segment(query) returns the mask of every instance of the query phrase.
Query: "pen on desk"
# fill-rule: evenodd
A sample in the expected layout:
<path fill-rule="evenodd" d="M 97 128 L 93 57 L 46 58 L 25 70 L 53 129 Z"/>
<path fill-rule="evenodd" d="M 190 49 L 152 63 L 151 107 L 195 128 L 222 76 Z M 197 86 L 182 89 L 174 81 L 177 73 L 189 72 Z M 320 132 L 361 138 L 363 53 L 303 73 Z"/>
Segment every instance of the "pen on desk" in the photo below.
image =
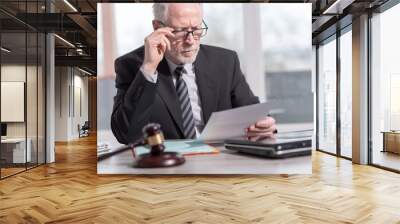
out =
<path fill-rule="evenodd" d="M 113 151 L 106 153 L 98 155 L 97 160 L 100 161 L 104 159 L 108 158 L 112 156 L 120 153 L 125 151 L 131 147 L 128 146 L 123 146 L 125 147 L 121 147 Z"/>
<path fill-rule="evenodd" d="M 125 151 L 131 149 L 134 154 L 133 154 L 135 158 L 135 153 L 134 148 L 138 146 L 144 145 L 146 142 L 142 140 L 126 145 L 108 153 L 106 153 L 98 155 L 97 160 L 99 161 L 110 157 Z"/>

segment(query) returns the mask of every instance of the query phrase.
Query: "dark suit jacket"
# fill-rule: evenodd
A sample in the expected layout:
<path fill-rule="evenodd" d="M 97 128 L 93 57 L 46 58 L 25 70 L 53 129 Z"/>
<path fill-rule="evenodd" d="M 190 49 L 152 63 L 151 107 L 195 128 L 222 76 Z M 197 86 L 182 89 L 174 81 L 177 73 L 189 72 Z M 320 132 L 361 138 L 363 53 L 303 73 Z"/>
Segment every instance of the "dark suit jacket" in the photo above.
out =
<path fill-rule="evenodd" d="M 177 139 L 184 138 L 181 117 L 180 106 L 167 62 L 165 57 L 160 63 L 157 69 L 158 73 L 157 83 L 148 82 L 140 70 L 143 61 L 144 53 L 144 48 L 143 46 L 127 54 L 116 59 L 115 64 L 117 93 L 115 97 L 111 122 L 112 131 L 119 142 L 126 144 L 134 142 L 142 136 L 142 128 L 147 124 L 151 122 L 160 123 L 165 139 Z M 239 61 L 237 55 L 234 51 L 216 47 L 204 45 L 200 45 L 200 49 L 194 64 L 197 86 L 198 84 L 199 95 L 202 106 L 203 120 L 205 124 L 208 120 L 212 112 L 258 103 L 259 101 L 257 97 L 253 95 L 241 71 Z"/>

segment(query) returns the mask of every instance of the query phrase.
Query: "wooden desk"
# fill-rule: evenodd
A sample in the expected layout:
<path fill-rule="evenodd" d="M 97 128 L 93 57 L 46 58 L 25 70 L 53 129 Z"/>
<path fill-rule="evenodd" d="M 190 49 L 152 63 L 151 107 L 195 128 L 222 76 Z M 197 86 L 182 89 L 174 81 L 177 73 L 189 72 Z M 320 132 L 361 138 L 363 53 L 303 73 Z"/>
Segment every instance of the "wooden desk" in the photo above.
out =
<path fill-rule="evenodd" d="M 132 168 L 133 161 L 132 152 L 129 150 L 98 162 L 97 167 L 97 173 L 100 174 L 312 174 L 311 156 L 307 156 L 282 159 L 270 159 L 257 157 L 249 155 L 235 153 L 221 146 L 217 147 L 222 151 L 218 154 L 200 155 L 186 156 L 186 162 L 180 166 L 165 168 Z"/>
<path fill-rule="evenodd" d="M 383 134 L 383 152 L 390 152 L 400 154 L 400 131 L 384 131 Z"/>

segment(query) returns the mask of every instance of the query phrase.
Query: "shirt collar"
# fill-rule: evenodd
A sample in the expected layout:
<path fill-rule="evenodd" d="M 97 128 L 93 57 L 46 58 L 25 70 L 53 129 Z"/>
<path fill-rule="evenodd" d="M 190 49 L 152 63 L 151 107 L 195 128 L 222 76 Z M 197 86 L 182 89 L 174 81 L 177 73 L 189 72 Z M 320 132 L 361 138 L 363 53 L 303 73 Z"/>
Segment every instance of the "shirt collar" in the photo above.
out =
<path fill-rule="evenodd" d="M 191 71 L 193 71 L 193 64 L 189 63 L 188 64 L 178 65 L 174 63 L 168 59 L 166 58 L 170 71 L 171 74 L 174 74 L 175 70 L 178 66 L 183 66 L 187 72 L 186 74 L 190 75 L 191 74 L 195 74 Z"/>

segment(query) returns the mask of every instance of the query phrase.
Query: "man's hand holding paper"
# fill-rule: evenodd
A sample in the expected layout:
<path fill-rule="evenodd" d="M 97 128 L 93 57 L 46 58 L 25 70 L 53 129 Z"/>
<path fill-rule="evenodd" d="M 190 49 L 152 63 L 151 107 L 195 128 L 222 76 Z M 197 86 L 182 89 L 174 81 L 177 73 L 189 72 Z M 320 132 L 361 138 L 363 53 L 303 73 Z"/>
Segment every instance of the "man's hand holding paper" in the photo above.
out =
<path fill-rule="evenodd" d="M 253 140 L 264 137 L 272 137 L 276 131 L 275 120 L 271 117 L 267 116 L 270 109 L 269 103 L 259 103 L 261 104 L 256 104 L 233 109 L 213 113 L 210 118 L 199 139 L 205 141 L 222 141 L 226 139 L 246 136 Z"/>
<path fill-rule="evenodd" d="M 266 117 L 259 120 L 254 124 L 250 125 L 249 127 L 245 129 L 245 133 L 249 140 L 255 141 L 259 139 L 269 137 L 273 137 L 274 135 L 277 131 L 275 123 L 275 119 L 269 116 L 266 116 Z"/>

